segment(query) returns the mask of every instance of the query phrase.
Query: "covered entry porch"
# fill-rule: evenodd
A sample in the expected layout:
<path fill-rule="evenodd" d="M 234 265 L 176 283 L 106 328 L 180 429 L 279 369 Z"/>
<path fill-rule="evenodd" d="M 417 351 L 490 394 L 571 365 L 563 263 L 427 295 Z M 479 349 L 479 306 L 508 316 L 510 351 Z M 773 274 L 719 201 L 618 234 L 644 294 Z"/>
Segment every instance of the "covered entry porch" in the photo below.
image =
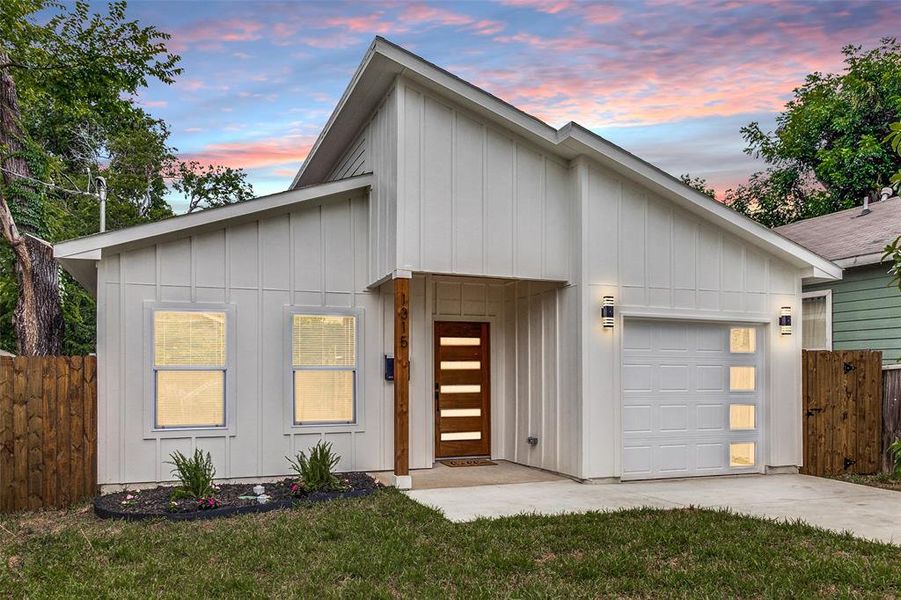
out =
<path fill-rule="evenodd" d="M 574 407 L 559 401 L 567 381 L 559 375 L 569 349 L 561 340 L 570 326 L 560 321 L 568 288 L 559 282 L 533 281 L 421 274 L 395 277 L 381 286 L 381 294 L 392 294 L 394 336 L 390 347 L 386 346 L 386 378 L 390 377 L 393 362 L 393 380 L 387 382 L 393 399 L 388 426 L 394 446 L 394 468 L 387 482 L 406 490 L 436 479 L 437 475 L 416 475 L 422 470 L 438 469 L 451 479 L 471 477 L 478 469 L 478 478 L 518 479 L 509 475 L 518 464 L 552 472 L 575 473 L 575 428 L 570 436 L 559 433 L 575 427 Z M 458 457 L 480 457 L 503 462 L 495 466 L 453 468 L 438 464 L 440 460 Z"/>

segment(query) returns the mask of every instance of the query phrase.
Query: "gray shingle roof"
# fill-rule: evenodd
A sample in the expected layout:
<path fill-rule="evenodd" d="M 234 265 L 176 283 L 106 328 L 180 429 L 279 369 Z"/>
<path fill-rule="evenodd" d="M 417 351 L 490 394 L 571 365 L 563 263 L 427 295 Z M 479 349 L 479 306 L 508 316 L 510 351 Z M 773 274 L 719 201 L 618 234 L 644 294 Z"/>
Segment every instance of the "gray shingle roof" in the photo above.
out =
<path fill-rule="evenodd" d="M 811 218 L 776 228 L 776 232 L 829 260 L 845 259 L 882 252 L 885 246 L 901 234 L 901 197 L 896 196 L 870 205 L 870 213 L 863 216 L 861 206 L 818 217 Z"/>

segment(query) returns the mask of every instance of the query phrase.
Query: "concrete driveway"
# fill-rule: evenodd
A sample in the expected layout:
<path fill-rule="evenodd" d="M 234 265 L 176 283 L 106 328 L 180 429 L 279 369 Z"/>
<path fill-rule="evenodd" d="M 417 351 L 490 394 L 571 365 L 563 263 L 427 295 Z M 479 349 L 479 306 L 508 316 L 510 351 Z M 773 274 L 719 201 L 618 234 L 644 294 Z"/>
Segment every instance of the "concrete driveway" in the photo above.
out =
<path fill-rule="evenodd" d="M 582 484 L 569 480 L 441 489 L 413 490 L 407 494 L 416 501 L 442 511 L 449 520 L 461 522 L 483 517 L 501 517 L 524 513 L 553 514 L 605 511 L 640 507 L 673 508 L 692 506 L 710 508 L 727 508 L 739 513 L 781 519 L 801 519 L 811 524 L 839 532 L 848 531 L 859 537 L 901 544 L 901 493 L 826 479 L 801 475 L 767 475 L 621 483 L 617 484 Z"/>

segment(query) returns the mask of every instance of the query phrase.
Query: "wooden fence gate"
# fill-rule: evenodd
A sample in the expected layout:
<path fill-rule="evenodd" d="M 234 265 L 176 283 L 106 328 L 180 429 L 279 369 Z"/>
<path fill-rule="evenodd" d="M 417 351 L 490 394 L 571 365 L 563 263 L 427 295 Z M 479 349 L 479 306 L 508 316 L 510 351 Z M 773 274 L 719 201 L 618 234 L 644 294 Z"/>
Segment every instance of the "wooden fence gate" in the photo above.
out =
<path fill-rule="evenodd" d="M 882 384 L 881 351 L 803 351 L 803 467 L 800 472 L 811 475 L 830 476 L 848 473 L 867 474 L 879 472 L 882 465 Z"/>
<path fill-rule="evenodd" d="M 63 507 L 95 494 L 97 477 L 96 466 L 96 357 L 60 356 L 56 357 L 0 357 L 0 513 L 49 507 Z"/>
<path fill-rule="evenodd" d="M 883 471 L 890 472 L 894 467 L 894 459 L 889 450 L 889 446 L 896 440 L 901 438 L 901 369 L 885 369 L 883 373 L 883 433 L 882 437 L 883 459 Z"/>

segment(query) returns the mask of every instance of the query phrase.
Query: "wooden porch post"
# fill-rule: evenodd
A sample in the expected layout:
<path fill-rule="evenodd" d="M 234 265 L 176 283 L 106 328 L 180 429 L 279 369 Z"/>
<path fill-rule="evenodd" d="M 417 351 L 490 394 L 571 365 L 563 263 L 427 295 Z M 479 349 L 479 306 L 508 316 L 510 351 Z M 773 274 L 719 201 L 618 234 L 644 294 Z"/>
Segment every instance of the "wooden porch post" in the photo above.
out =
<path fill-rule="evenodd" d="M 412 483 L 409 473 L 409 347 L 410 325 L 409 318 L 410 278 L 396 276 L 394 280 L 394 463 L 395 486 L 401 489 L 410 489 Z"/>

